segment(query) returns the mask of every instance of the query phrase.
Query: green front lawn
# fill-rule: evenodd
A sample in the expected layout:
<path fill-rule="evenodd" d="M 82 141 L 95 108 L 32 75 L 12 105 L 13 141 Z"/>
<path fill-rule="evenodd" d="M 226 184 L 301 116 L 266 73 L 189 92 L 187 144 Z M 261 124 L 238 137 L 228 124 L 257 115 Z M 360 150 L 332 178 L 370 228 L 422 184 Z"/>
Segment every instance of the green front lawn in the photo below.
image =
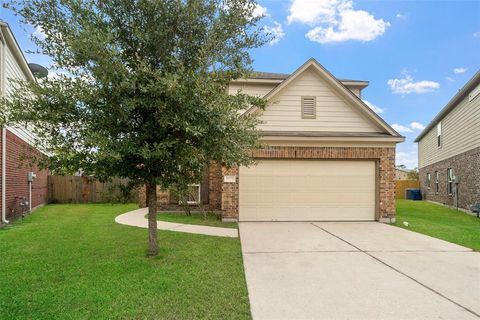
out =
<path fill-rule="evenodd" d="M 159 231 L 160 256 L 153 258 L 146 257 L 147 239 L 147 229 L 119 225 L 114 223 L 115 216 L 133 209 L 136 205 L 94 205 L 48 205 L 8 227 L 0 230 L 0 319 L 217 319 L 249 319 L 250 313 L 239 239 L 207 236 L 165 231 Z"/>
<path fill-rule="evenodd" d="M 162 212 L 157 214 L 157 220 L 169 222 L 189 224 L 210 226 L 219 227 L 238 228 L 238 224 L 234 222 L 222 222 L 216 214 L 209 212 L 205 214 L 192 212 L 191 216 L 187 216 L 184 212 L 173 213 L 167 212 L 166 213 Z"/>
<path fill-rule="evenodd" d="M 397 200 L 397 211 L 396 226 L 421 233 L 480 251 L 480 219 L 462 212 L 444 206 L 431 203 L 424 201 Z M 405 227 L 404 222 L 408 222 L 409 226 Z"/>

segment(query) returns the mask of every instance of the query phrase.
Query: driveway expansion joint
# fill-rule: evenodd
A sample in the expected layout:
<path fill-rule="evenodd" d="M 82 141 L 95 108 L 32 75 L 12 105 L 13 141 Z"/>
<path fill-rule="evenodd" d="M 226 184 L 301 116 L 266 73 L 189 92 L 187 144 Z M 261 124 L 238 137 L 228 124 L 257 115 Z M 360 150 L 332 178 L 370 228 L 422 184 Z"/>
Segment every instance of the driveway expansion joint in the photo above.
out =
<path fill-rule="evenodd" d="M 358 250 L 315 250 L 311 251 L 265 251 L 245 252 L 242 253 L 246 254 L 300 254 L 321 253 L 356 253 L 361 252 Z"/>
<path fill-rule="evenodd" d="M 337 235 L 319 226 L 314 223 L 310 223 L 314 226 L 336 238 L 359 250 L 361 252 L 367 255 L 377 261 L 396 272 L 406 277 L 427 289 L 443 298 L 452 303 L 463 309 L 479 318 L 480 318 L 480 314 L 464 306 L 441 293 L 434 289 L 428 286 L 414 278 L 385 262 L 379 258 L 372 255 L 368 252 L 374 252 L 372 251 L 366 251 L 353 244 Z M 419 252 L 443 252 L 441 251 L 416 251 Z M 385 252 L 396 252 L 394 251 L 382 251 Z"/>

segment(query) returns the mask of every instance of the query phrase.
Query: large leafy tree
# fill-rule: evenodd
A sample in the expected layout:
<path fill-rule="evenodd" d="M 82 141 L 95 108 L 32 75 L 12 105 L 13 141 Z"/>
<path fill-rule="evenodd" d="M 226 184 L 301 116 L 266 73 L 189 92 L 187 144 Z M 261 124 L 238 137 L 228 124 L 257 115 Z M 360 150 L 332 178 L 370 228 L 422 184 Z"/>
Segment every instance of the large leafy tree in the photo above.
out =
<path fill-rule="evenodd" d="M 242 110 L 251 105 L 263 106 L 263 100 L 240 93 L 229 95 L 226 87 L 232 79 L 246 76 L 250 70 L 249 49 L 261 46 L 267 40 L 256 24 L 261 17 L 254 16 L 255 0 L 34 0 L 9 2 L 6 6 L 20 15 L 24 22 L 36 27 L 44 33 L 33 37 L 41 53 L 51 57 L 56 76 L 33 83 L 19 82 L 16 91 L 9 99 L 2 102 L 3 118 L 10 123 L 29 123 L 37 136 L 37 144 L 45 151 L 45 155 L 35 160 L 42 166 L 58 172 L 69 173 L 78 171 L 104 179 L 114 176 L 126 177 L 138 185 L 147 184 L 149 232 L 149 255 L 158 255 L 156 216 L 156 188 L 179 188 L 200 180 L 205 165 L 213 160 L 227 166 L 244 165 L 252 162 L 248 151 L 258 146 L 257 120 L 254 115 L 242 115 Z"/>

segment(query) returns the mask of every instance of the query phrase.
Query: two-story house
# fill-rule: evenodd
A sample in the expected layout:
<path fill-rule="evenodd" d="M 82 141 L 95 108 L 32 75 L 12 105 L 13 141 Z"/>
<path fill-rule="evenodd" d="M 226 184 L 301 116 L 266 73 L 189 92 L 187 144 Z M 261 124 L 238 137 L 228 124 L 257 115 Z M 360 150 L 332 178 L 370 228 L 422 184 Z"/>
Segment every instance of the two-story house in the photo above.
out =
<path fill-rule="evenodd" d="M 480 203 L 480 70 L 448 103 L 415 140 L 418 144 L 419 172 L 422 192 L 424 199 L 465 209 L 469 209 L 472 204 Z"/>
<path fill-rule="evenodd" d="M 361 91 L 368 85 L 367 81 L 337 79 L 314 59 L 310 59 L 291 74 L 257 73 L 247 79 L 238 79 L 229 84 L 229 94 L 235 94 L 239 91 L 264 98 L 267 102 L 265 110 L 247 109 L 246 113 L 256 113 L 261 121 L 259 128 L 265 148 L 252 151 L 257 164 L 247 167 L 226 168 L 216 164 L 209 164 L 203 181 L 192 187 L 194 191 L 188 202 L 205 205 L 208 209 L 221 211 L 223 219 L 246 221 L 377 221 L 392 222 L 395 218 L 395 144 L 405 140 L 361 100 Z M 158 201 L 160 209 L 178 204 L 178 200 L 165 191 L 158 190 Z M 145 206 L 145 190 L 140 193 L 141 205 Z"/>

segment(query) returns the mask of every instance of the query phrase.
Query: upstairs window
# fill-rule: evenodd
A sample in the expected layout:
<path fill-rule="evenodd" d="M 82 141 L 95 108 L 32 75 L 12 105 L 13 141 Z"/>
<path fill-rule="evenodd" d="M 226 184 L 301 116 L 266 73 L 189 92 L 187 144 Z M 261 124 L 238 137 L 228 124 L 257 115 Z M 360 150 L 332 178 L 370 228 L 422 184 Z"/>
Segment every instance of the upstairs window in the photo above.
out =
<path fill-rule="evenodd" d="M 447 190 L 449 195 L 452 195 L 453 193 L 453 184 L 455 179 L 453 171 L 453 169 L 449 168 L 447 170 Z"/>
<path fill-rule="evenodd" d="M 427 173 L 427 182 L 426 180 L 427 188 L 430 189 L 431 187 L 431 177 L 430 173 Z"/>
<path fill-rule="evenodd" d="M 437 147 L 441 147 L 442 143 L 442 125 L 440 121 L 437 125 Z"/>
<path fill-rule="evenodd" d="M 315 119 L 316 117 L 316 97 L 310 96 L 304 96 L 302 97 L 301 106 L 302 118 L 307 119 Z"/>
<path fill-rule="evenodd" d="M 439 172 L 435 171 L 435 191 L 438 195 L 439 191 Z"/>

